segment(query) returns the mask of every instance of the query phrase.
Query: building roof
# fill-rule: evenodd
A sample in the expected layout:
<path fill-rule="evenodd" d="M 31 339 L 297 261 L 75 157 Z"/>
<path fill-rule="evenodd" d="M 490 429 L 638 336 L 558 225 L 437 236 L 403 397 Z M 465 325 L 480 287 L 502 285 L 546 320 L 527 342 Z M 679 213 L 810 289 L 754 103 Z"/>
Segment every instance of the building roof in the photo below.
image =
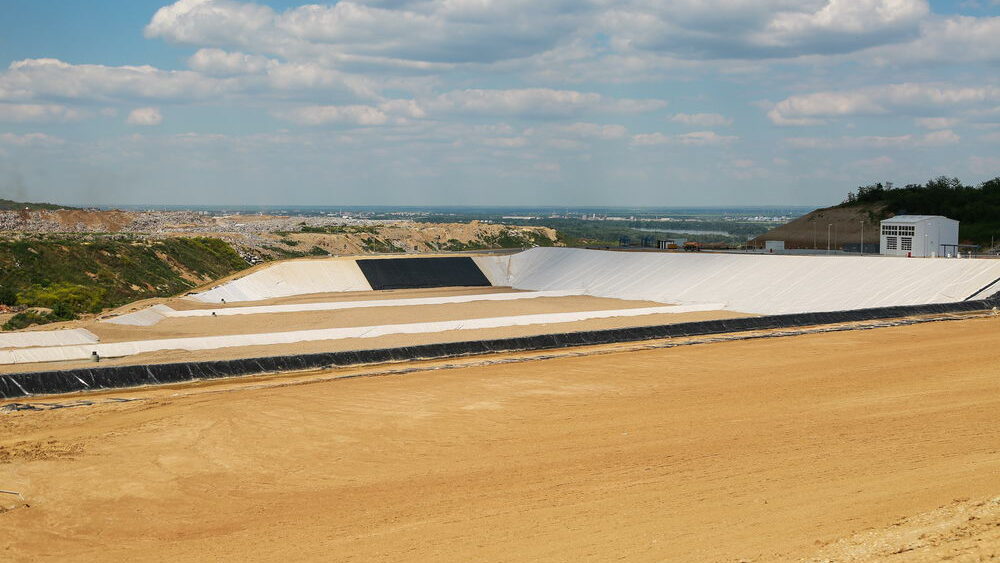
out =
<path fill-rule="evenodd" d="M 898 215 L 888 219 L 882 220 L 881 223 L 916 223 L 934 220 L 944 220 L 958 222 L 943 216 L 923 215 Z"/>

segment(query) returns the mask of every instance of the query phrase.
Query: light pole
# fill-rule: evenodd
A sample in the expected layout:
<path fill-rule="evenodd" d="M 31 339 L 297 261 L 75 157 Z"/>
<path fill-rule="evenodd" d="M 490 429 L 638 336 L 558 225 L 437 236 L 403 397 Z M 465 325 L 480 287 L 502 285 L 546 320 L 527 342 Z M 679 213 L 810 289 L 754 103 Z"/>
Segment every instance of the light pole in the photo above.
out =
<path fill-rule="evenodd" d="M 832 222 L 831 224 L 828 224 L 828 253 L 830 253 L 831 249 L 831 230 L 833 226 Z"/>
<path fill-rule="evenodd" d="M 860 251 L 862 257 L 864 253 L 864 225 L 865 221 L 861 219 L 860 224 L 861 222 L 861 232 Z"/>

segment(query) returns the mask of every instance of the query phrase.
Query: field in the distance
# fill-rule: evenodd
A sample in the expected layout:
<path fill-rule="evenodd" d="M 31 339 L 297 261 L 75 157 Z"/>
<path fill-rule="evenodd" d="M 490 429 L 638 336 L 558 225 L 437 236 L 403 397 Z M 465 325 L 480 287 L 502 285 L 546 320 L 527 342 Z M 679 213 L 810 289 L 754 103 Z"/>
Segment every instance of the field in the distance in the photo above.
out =
<path fill-rule="evenodd" d="M 829 559 L 937 560 L 947 556 L 997 556 L 1000 506 L 985 501 L 1000 494 L 1000 379 L 997 374 L 1000 319 L 984 319 L 553 359 L 284 386 L 282 377 L 168 388 L 134 389 L 105 396 L 144 398 L 136 402 L 0 415 L 0 488 L 23 492 L 25 500 L 1 499 L 11 510 L 1 514 L 0 552 L 8 559 L 172 560 L 187 559 L 401 561 L 446 560 L 678 560 L 705 561 Z"/>

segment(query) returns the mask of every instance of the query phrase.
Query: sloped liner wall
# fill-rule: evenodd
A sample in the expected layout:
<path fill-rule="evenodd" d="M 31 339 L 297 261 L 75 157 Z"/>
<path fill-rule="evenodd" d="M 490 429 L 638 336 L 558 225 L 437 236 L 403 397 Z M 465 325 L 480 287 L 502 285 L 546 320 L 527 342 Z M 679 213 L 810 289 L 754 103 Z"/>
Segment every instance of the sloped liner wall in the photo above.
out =
<path fill-rule="evenodd" d="M 415 258 L 357 259 L 358 266 L 374 290 L 477 286 L 491 286 L 490 282 L 471 257 L 435 257 L 433 258 Z"/>
<path fill-rule="evenodd" d="M 55 394 L 181 382 L 203 379 L 396 361 L 443 358 L 497 352 L 524 351 L 681 337 L 895 318 L 906 316 L 984 311 L 1000 305 L 1000 298 L 992 297 L 984 300 L 939 304 L 902 306 L 819 313 L 803 313 L 694 322 L 666 325 L 552 334 L 516 338 L 434 344 L 409 347 L 201 362 L 105 367 L 16 374 L 0 374 L 0 398 L 8 399 L 37 394 Z"/>

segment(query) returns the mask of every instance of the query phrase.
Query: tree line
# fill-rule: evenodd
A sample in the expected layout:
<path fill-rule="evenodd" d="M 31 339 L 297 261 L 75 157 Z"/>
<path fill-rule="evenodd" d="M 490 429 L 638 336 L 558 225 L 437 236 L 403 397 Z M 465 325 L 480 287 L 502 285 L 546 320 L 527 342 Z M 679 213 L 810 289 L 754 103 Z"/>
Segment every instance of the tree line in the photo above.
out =
<path fill-rule="evenodd" d="M 987 246 L 994 240 L 1000 241 L 1000 176 L 976 185 L 965 185 L 959 178 L 942 176 L 932 179 L 923 184 L 908 184 L 899 188 L 890 182 L 861 186 L 850 193 L 840 207 L 851 207 L 861 205 L 880 205 L 880 219 L 903 214 L 926 215 L 941 215 L 960 221 L 960 238 L 965 242 Z"/>

